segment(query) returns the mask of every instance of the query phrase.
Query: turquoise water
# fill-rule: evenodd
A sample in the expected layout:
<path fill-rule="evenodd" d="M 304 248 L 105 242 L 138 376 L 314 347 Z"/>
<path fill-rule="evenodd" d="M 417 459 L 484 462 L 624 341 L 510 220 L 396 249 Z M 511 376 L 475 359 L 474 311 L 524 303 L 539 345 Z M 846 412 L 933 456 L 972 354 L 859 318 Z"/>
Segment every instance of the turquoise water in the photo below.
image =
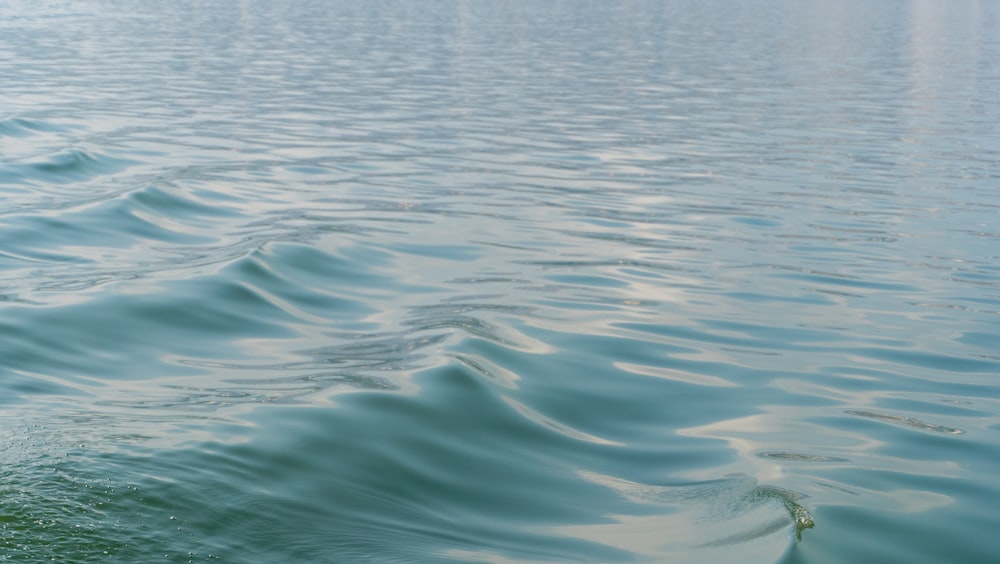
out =
<path fill-rule="evenodd" d="M 125 562 L 909 562 L 996 562 L 1000 551 L 1000 67 L 1000 3 L 983 1 L 453 2 L 0 0 L 0 561 Z"/>

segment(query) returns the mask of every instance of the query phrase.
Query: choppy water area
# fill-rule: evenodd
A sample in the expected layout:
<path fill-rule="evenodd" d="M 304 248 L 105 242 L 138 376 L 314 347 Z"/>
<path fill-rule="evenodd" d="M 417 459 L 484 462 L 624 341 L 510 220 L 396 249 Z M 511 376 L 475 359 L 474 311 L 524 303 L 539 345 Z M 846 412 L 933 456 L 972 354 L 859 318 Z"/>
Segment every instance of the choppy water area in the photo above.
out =
<path fill-rule="evenodd" d="M 0 1 L 0 560 L 88 562 L 989 562 L 1000 552 L 1000 345 L 1000 4 L 993 2 L 448 2 Z"/>

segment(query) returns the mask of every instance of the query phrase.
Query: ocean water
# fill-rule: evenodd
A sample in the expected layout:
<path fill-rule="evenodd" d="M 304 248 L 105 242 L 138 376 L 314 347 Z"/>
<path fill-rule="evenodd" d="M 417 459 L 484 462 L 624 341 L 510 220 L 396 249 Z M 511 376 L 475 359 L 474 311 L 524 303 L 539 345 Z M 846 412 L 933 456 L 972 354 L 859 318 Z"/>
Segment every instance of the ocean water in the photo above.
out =
<path fill-rule="evenodd" d="M 1000 3 L 974 0 L 565 2 L 264 0 L 0 0 L 0 562 L 587 562 L 986 563 L 1000 560 L 1000 109 Z"/>

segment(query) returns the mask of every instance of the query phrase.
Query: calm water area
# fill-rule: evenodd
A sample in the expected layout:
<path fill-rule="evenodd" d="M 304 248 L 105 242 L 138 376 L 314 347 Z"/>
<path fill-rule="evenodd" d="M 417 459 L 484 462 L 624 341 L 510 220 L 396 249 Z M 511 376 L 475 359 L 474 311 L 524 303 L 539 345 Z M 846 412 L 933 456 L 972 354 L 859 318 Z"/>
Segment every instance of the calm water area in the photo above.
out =
<path fill-rule="evenodd" d="M 1000 2 L 985 0 L 344 1 L 339 0 L 0 0 L 0 561 L 50 562 L 407 563 L 989 563 L 1000 560 Z"/>

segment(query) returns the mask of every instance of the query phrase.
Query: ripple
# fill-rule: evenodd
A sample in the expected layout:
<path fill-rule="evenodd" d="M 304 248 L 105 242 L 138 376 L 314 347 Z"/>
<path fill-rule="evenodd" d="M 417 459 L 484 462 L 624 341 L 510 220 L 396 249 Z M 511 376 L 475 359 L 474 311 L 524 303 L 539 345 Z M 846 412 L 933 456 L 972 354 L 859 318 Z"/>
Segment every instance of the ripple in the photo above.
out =
<path fill-rule="evenodd" d="M 313 373 L 287 377 L 263 378 L 226 379 L 227 386 L 198 387 L 187 385 L 163 385 L 156 391 L 159 398 L 147 397 L 130 400 L 103 400 L 95 402 L 96 406 L 151 410 L 166 412 L 215 412 L 243 405 L 308 402 L 311 398 L 322 392 L 331 392 L 339 389 L 378 391 L 395 391 L 401 388 L 386 378 L 339 372 Z"/>
<path fill-rule="evenodd" d="M 948 427 L 927 422 L 915 418 L 868 411 L 849 410 L 844 413 L 857 416 L 920 430 L 951 435 L 960 435 L 965 433 L 964 429 Z"/>
<path fill-rule="evenodd" d="M 841 458 L 803 453 L 775 451 L 759 452 L 757 456 L 763 458 L 776 460 L 798 462 L 846 462 L 846 459 Z"/>

